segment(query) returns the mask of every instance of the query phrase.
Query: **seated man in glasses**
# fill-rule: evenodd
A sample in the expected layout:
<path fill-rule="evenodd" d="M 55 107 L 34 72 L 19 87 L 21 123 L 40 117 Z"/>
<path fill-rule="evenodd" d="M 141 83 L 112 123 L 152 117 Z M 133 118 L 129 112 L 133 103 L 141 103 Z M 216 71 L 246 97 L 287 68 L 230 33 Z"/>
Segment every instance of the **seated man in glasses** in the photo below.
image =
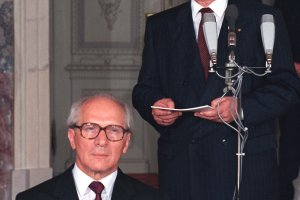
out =
<path fill-rule="evenodd" d="M 117 167 L 121 156 L 127 152 L 131 137 L 130 127 L 131 115 L 128 106 L 110 95 L 102 94 L 81 99 L 73 104 L 67 122 L 68 128 L 68 137 L 71 147 L 76 153 L 76 163 L 62 174 L 17 195 L 16 200 L 48 200 L 52 199 L 69 200 L 74 200 L 78 199 L 83 200 L 150 200 L 160 199 L 158 192 L 154 189 L 122 173 L 122 171 Z"/>

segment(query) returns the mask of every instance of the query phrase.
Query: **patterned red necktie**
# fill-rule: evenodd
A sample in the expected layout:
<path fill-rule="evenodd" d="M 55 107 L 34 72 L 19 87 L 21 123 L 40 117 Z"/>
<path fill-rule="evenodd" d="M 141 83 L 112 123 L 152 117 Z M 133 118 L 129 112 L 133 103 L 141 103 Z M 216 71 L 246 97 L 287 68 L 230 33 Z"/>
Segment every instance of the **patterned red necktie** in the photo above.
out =
<path fill-rule="evenodd" d="M 95 192 L 96 196 L 95 200 L 102 200 L 101 195 L 102 192 L 104 188 L 104 186 L 101 182 L 95 181 L 93 181 L 89 186 L 90 189 L 94 192 Z"/>
<path fill-rule="evenodd" d="M 203 29 L 203 22 L 204 24 L 203 15 L 206 13 L 212 13 L 213 11 L 209 8 L 203 8 L 198 12 L 201 12 L 201 21 L 199 25 L 198 38 L 198 45 L 201 61 L 202 64 L 205 77 L 206 80 L 208 76 L 208 71 L 210 63 L 210 57 L 206 43 L 204 34 Z"/>

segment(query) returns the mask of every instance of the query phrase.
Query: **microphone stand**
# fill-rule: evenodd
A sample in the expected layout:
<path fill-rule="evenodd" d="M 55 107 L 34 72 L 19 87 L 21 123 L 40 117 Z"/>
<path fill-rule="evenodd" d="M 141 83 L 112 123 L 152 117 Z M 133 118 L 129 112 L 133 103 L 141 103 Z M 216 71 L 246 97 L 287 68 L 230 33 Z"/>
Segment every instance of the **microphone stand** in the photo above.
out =
<path fill-rule="evenodd" d="M 233 111 L 237 113 L 237 118 L 233 118 L 238 128 L 232 126 L 222 119 L 220 115 L 219 116 L 223 123 L 235 130 L 238 134 L 237 135 L 237 154 L 236 152 L 237 160 L 237 182 L 236 189 L 234 195 L 234 200 L 240 200 L 240 187 L 242 179 L 242 168 L 243 156 L 245 156 L 244 150 L 244 146 L 248 136 L 248 128 L 243 125 L 242 121 L 244 117 L 242 106 L 242 95 L 241 91 L 243 76 L 244 73 L 248 73 L 252 74 L 256 76 L 263 76 L 271 72 L 272 60 L 267 58 L 265 67 L 248 67 L 246 66 L 242 67 L 238 65 L 235 61 L 235 55 L 232 49 L 229 54 L 229 61 L 225 65 L 225 76 L 220 75 L 218 72 L 218 67 L 214 66 L 217 70 L 212 70 L 209 72 L 215 72 L 217 75 L 225 80 L 226 87 L 223 90 L 225 97 L 226 93 L 231 92 L 233 96 L 237 98 L 237 107 L 235 103 L 234 109 L 235 108 L 237 109 Z M 251 68 L 255 69 L 256 68 L 264 68 L 265 72 L 262 74 L 255 73 Z M 233 74 L 235 68 L 239 69 Z M 238 80 L 233 80 L 236 76 Z M 233 87 L 237 84 L 237 88 Z M 230 107 L 230 113 L 232 111 Z"/>
<path fill-rule="evenodd" d="M 240 198 L 239 193 L 240 195 L 240 188 L 242 172 L 242 160 L 245 153 L 243 153 L 242 148 L 241 139 L 241 135 L 237 134 L 237 169 L 237 200 L 241 199 Z M 237 118 L 243 119 L 243 115 L 241 103 L 242 103 L 242 96 L 240 91 L 238 94 L 238 112 L 237 112 L 239 117 Z M 241 126 L 238 126 L 238 131 L 240 134 L 242 130 Z"/>
<path fill-rule="evenodd" d="M 242 96 L 241 92 L 243 76 L 244 73 L 248 73 L 252 74 L 256 76 L 263 76 L 271 72 L 272 60 L 272 51 L 266 52 L 266 61 L 265 72 L 261 74 L 255 72 L 250 68 L 263 68 L 261 67 L 246 67 L 248 66 L 240 67 L 235 61 L 235 57 L 234 50 L 236 46 L 236 42 L 235 23 L 238 15 L 238 11 L 237 7 L 233 3 L 226 8 L 225 16 L 228 22 L 229 26 L 228 38 L 229 56 L 228 61 L 225 65 L 225 76 L 219 75 L 218 70 L 214 70 L 212 66 L 209 72 L 215 72 L 217 75 L 225 80 L 226 87 L 223 89 L 224 95 L 223 93 L 222 99 L 227 93 L 232 92 L 233 97 L 237 98 L 237 101 L 234 98 L 234 111 L 236 115 L 233 115 L 232 110 L 230 105 L 230 111 L 237 128 L 231 125 L 222 119 L 218 109 L 218 114 L 223 123 L 231 128 L 238 133 L 237 144 L 238 142 L 236 157 L 237 155 L 237 183 L 234 194 L 233 199 L 238 200 L 240 199 L 240 187 L 242 179 L 242 167 L 243 157 L 246 153 L 243 153 L 245 143 L 247 139 L 248 135 L 248 128 L 243 125 L 242 121 L 244 117 L 242 107 Z M 274 31 L 274 20 L 272 16 L 265 14 L 262 18 L 262 22 L 266 22 L 268 25 L 264 25 L 264 29 L 270 29 Z M 216 61 L 212 55 L 212 60 L 213 66 L 216 66 Z M 263 40 L 263 44 L 265 40 L 265 34 L 262 34 Z M 235 74 L 233 73 L 235 68 L 239 68 Z M 272 37 L 271 40 L 266 40 L 271 44 L 272 42 Z M 238 80 L 233 80 L 236 76 Z M 265 52 L 266 49 L 264 44 Z M 237 84 L 235 89 L 235 84 Z M 238 104 L 236 106 L 236 101 Z"/>
<path fill-rule="evenodd" d="M 240 90 L 236 90 L 233 86 L 234 80 L 232 80 L 233 76 L 232 74 L 233 70 L 237 67 L 235 61 L 235 55 L 233 50 L 231 50 L 229 56 L 229 62 L 226 63 L 225 78 L 225 82 L 226 86 L 223 91 L 225 95 L 227 92 L 231 92 L 234 96 L 236 95 L 238 103 L 237 107 L 237 111 L 238 119 L 243 119 L 243 115 L 242 108 L 241 103 L 242 105 L 242 97 L 241 92 Z M 239 200 L 240 187 L 242 174 L 242 159 L 245 154 L 243 152 L 241 137 L 242 126 L 239 125 L 237 128 L 238 132 L 237 137 L 237 154 L 236 152 L 237 158 L 237 178 L 236 195 L 236 199 Z M 243 72 L 240 68 L 238 68 L 238 72 L 239 76 L 242 76 Z M 238 77 L 239 80 L 242 80 L 242 77 Z"/>

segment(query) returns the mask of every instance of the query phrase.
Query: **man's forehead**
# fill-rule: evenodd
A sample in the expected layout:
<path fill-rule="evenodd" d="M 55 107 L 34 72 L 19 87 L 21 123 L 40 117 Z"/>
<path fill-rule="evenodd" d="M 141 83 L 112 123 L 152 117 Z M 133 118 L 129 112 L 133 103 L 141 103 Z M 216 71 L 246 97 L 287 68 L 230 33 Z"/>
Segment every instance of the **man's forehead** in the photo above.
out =
<path fill-rule="evenodd" d="M 120 105 L 116 102 L 113 100 L 106 97 L 96 97 L 92 99 L 90 99 L 84 102 L 84 103 L 80 106 L 84 108 L 85 107 L 101 107 L 108 108 L 106 107 L 113 109 L 122 109 L 121 105 Z"/>
<path fill-rule="evenodd" d="M 107 117 L 105 116 L 123 117 L 125 114 L 125 112 L 121 105 L 114 101 L 110 99 L 106 98 L 96 98 L 98 99 L 94 99 L 84 102 L 85 103 L 81 105 L 81 110 L 80 114 L 82 117 L 89 116 L 100 116 Z"/>

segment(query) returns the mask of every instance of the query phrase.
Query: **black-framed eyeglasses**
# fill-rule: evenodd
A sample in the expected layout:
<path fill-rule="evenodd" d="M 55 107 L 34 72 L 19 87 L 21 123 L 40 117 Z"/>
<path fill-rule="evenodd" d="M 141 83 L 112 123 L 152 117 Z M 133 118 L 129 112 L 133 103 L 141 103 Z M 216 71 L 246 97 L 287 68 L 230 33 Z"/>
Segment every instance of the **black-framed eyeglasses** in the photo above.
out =
<path fill-rule="evenodd" d="M 84 123 L 80 126 L 76 125 L 76 124 L 70 127 L 71 128 L 76 128 L 80 129 L 81 136 L 84 138 L 89 139 L 95 139 L 99 134 L 103 129 L 108 140 L 113 142 L 120 141 L 123 139 L 125 133 L 129 131 L 129 129 L 124 129 L 122 126 L 118 125 L 110 125 L 103 127 L 102 128 L 99 124 L 93 123 L 87 122 L 89 123 Z"/>

